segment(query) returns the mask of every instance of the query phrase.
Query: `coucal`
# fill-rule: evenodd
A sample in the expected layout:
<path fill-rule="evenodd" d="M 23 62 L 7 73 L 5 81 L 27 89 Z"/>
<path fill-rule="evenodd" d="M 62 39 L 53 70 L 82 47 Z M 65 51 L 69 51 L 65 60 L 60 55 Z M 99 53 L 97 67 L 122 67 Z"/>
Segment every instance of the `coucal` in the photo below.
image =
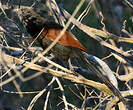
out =
<path fill-rule="evenodd" d="M 19 12 L 19 16 L 20 16 L 23 23 L 26 28 L 28 33 L 34 38 L 36 38 L 43 28 L 43 30 L 41 34 L 37 39 L 37 40 L 42 47 L 43 48 L 45 49 L 46 48 L 53 42 L 60 33 L 62 31 L 63 27 L 54 21 L 53 17 L 50 15 L 48 11 L 43 11 L 44 16 L 43 17 L 38 14 L 32 9 L 29 9 L 25 8 L 20 10 Z M 92 60 L 85 57 L 85 53 L 87 56 L 87 51 L 82 45 L 71 32 L 67 31 L 64 34 L 57 43 L 50 51 L 51 53 L 55 55 L 55 57 L 66 60 L 71 57 L 75 57 L 82 61 L 87 67 L 88 68 L 95 73 L 100 80 L 103 81 L 114 94 L 116 96 L 124 103 L 125 103 L 125 99 L 122 96 L 119 90 L 102 74 L 101 70 L 100 70 L 96 67 L 97 65 L 94 66 L 91 62 L 94 62 L 89 60 Z"/>

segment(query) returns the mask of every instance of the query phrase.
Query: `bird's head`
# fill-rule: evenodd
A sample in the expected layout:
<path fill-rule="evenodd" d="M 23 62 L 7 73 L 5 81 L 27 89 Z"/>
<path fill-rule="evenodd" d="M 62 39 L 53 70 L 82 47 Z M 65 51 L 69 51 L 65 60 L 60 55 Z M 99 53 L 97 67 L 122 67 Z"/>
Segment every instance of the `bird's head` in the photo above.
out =
<path fill-rule="evenodd" d="M 31 8 L 21 8 L 23 9 L 18 9 L 18 11 L 17 12 L 20 19 L 24 25 L 26 25 L 30 22 L 41 23 L 39 22 L 43 23 L 44 22 L 44 18 L 43 18 L 38 14 Z"/>
<path fill-rule="evenodd" d="M 18 9 L 18 11 L 17 12 L 20 19 L 24 24 L 24 25 L 28 25 L 26 24 L 30 22 L 41 24 L 40 23 L 42 24 L 48 22 L 54 21 L 54 19 L 52 15 L 51 16 L 50 11 L 46 11 L 37 9 L 29 8 L 21 8 L 23 9 Z"/>

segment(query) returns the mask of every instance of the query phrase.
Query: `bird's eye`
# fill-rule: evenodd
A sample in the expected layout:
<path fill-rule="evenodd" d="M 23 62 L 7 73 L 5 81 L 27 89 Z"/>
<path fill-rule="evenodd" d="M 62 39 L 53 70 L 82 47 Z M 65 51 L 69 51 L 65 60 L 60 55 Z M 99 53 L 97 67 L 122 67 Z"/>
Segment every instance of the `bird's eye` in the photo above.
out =
<path fill-rule="evenodd" d="M 24 12 L 20 13 L 23 15 L 24 15 Z"/>

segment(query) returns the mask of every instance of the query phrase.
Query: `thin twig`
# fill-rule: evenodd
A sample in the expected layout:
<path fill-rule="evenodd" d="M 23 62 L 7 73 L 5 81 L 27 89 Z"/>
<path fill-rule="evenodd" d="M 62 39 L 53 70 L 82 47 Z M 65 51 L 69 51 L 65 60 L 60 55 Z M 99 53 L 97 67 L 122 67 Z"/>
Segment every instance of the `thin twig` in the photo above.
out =
<path fill-rule="evenodd" d="M 50 90 L 49 90 L 46 97 L 44 105 L 43 110 L 47 110 L 47 107 L 48 101 L 50 94 Z"/>
<path fill-rule="evenodd" d="M 48 86 L 49 88 L 51 84 L 52 85 L 55 80 L 55 78 L 54 76 L 47 86 L 34 97 L 30 103 L 27 109 L 28 110 L 32 110 L 33 107 L 35 103 L 44 93 L 48 88 Z"/>
<path fill-rule="evenodd" d="M 68 110 L 68 106 L 67 101 L 65 95 L 64 89 L 63 89 L 62 85 L 57 77 L 56 76 L 56 81 L 59 86 L 60 89 L 62 93 L 63 101 L 65 106 L 65 110 Z"/>

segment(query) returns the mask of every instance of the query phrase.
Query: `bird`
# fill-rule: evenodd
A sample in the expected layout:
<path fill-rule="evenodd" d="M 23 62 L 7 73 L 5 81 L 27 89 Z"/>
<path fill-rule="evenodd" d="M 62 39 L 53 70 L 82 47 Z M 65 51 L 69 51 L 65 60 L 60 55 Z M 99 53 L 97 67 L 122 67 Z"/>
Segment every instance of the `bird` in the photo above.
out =
<path fill-rule="evenodd" d="M 87 50 L 70 31 L 66 30 L 63 35 L 55 45 L 52 49 L 51 47 L 50 53 L 51 53 L 56 57 L 60 59 L 67 60 L 71 57 L 74 57 L 78 59 L 84 63 L 88 69 L 95 73 L 98 78 L 112 91 L 114 95 L 118 97 L 120 101 L 122 101 L 125 105 L 126 101 L 125 100 L 118 89 L 100 72 L 102 71 L 98 69 L 100 65 L 97 66 L 97 67 L 92 64 L 91 62 L 95 62 L 90 60 L 92 59 L 88 59 L 84 56 L 89 54 Z M 23 8 L 18 12 L 19 14 L 19 16 L 27 31 L 33 38 L 35 38 L 39 35 L 39 38 L 38 36 L 37 41 L 43 49 L 45 49 L 55 40 L 62 30 L 63 28 L 63 26 L 55 22 L 54 18 L 53 17 L 49 11 L 43 11 L 43 17 L 31 8 L 32 9 L 27 8 Z M 40 32 L 41 32 L 40 36 L 39 34 Z"/>

